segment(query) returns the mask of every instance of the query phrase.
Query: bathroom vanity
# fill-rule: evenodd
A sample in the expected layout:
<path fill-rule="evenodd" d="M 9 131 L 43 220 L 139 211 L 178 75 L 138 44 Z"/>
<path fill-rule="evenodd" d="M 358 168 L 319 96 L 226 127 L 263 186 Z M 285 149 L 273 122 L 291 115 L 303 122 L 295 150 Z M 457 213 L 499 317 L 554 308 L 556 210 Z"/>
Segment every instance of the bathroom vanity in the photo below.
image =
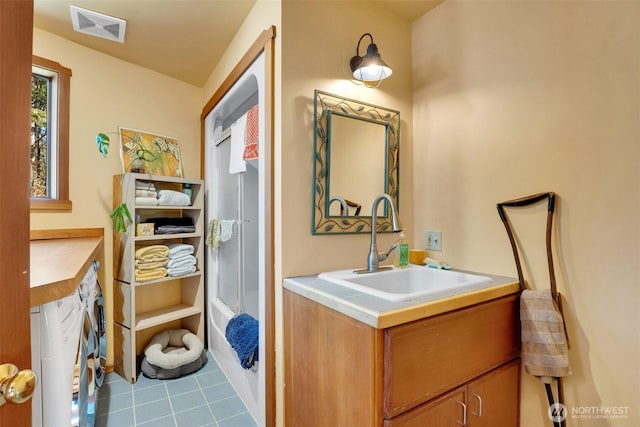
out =
<path fill-rule="evenodd" d="M 493 276 L 491 285 L 482 289 L 451 296 L 400 301 L 389 301 L 312 276 L 285 279 L 284 303 L 285 377 L 285 425 L 344 426 L 387 426 L 392 427 L 462 425 L 472 426 L 513 427 L 519 424 L 519 365 L 518 284 L 516 279 Z"/>

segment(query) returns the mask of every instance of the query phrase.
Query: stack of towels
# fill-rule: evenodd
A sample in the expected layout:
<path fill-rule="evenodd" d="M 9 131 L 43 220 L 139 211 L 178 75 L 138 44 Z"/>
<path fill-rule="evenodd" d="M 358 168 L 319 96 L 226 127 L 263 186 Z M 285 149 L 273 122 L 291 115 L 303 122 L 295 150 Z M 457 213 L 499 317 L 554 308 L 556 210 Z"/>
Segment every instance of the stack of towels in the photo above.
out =
<path fill-rule="evenodd" d="M 170 248 L 165 245 L 151 245 L 138 248 L 135 253 L 135 281 L 144 281 L 162 278 L 167 276 L 168 272 L 167 265 L 169 261 Z"/>
<path fill-rule="evenodd" d="M 196 270 L 196 259 L 194 255 L 194 246 L 189 244 L 179 243 L 168 244 L 168 252 L 167 275 L 174 277 L 194 273 Z"/>
<path fill-rule="evenodd" d="M 155 206 L 159 205 L 168 206 L 191 206 L 191 198 L 190 196 L 179 191 L 165 189 L 157 190 L 153 182 L 136 181 L 136 205 L 149 206 Z"/>
<path fill-rule="evenodd" d="M 154 206 L 158 205 L 158 194 L 155 187 L 154 183 L 148 182 L 136 181 L 136 205 Z"/>

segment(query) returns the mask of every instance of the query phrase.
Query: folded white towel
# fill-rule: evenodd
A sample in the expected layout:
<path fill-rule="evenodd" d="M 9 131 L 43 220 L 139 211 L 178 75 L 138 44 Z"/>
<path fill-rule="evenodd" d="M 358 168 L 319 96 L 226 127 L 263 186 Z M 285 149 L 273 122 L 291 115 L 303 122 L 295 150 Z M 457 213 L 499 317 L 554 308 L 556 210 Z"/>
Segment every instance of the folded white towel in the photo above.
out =
<path fill-rule="evenodd" d="M 191 200 L 189 196 L 181 192 L 173 190 L 158 190 L 158 200 L 160 205 L 177 206 L 190 206 Z"/>
<path fill-rule="evenodd" d="M 157 191 L 153 182 L 150 182 L 136 181 L 136 189 L 139 190 L 137 189 L 152 191 Z"/>
<path fill-rule="evenodd" d="M 194 250 L 194 246 L 189 244 L 179 243 L 174 243 L 166 245 L 169 247 L 169 253 L 168 255 L 169 259 L 172 259 L 187 255 L 193 254 Z"/>
<path fill-rule="evenodd" d="M 176 268 L 184 267 L 194 265 L 196 265 L 197 259 L 192 255 L 184 255 L 186 256 L 181 256 L 177 258 L 171 258 L 166 266 L 171 269 Z"/>
<path fill-rule="evenodd" d="M 167 274 L 174 277 L 193 273 L 197 270 L 195 265 L 189 265 L 191 266 L 187 266 L 175 268 L 171 268 L 167 270 Z"/>
<path fill-rule="evenodd" d="M 159 203 L 157 198 L 153 197 L 136 197 L 136 202 L 135 200 L 136 205 L 153 206 L 157 206 Z"/>
<path fill-rule="evenodd" d="M 157 192 L 153 190 L 139 189 L 137 189 L 136 192 L 136 197 L 152 197 L 157 198 Z"/>

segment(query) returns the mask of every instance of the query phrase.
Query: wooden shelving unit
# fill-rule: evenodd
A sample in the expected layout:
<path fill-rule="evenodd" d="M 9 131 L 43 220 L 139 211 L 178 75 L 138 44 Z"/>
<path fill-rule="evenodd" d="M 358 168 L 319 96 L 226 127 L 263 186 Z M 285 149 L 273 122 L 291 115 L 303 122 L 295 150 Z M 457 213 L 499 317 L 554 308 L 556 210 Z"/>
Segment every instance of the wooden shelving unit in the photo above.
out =
<path fill-rule="evenodd" d="M 181 328 L 188 329 L 204 341 L 204 201 L 204 182 L 200 180 L 132 173 L 113 176 L 113 200 L 114 208 L 124 201 L 134 218 L 140 218 L 140 222 L 156 217 L 192 217 L 197 232 L 165 235 L 136 236 L 135 224 L 129 225 L 126 233 L 113 233 L 114 312 L 114 357 L 115 371 L 132 383 L 136 382 L 139 371 L 139 363 L 145 347 L 153 336 L 162 330 Z M 193 245 L 197 264 L 197 272 L 177 277 L 168 277 L 140 282 L 135 281 L 135 251 L 144 245 L 187 243 Z M 136 182 L 153 183 L 157 190 L 166 189 L 181 191 L 184 184 L 190 184 L 192 193 L 192 205 L 180 207 L 174 206 L 136 206 Z"/>

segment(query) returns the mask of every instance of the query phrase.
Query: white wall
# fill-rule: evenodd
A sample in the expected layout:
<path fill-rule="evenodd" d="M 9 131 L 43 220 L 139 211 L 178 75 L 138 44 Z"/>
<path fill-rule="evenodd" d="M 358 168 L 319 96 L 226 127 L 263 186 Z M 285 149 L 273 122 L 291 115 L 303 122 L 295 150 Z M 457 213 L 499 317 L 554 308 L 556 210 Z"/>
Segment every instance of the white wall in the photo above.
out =
<path fill-rule="evenodd" d="M 456 267 L 514 276 L 516 271 L 508 240 L 495 208 L 495 203 L 543 191 L 554 191 L 558 194 L 554 247 L 559 290 L 564 294 L 573 375 L 564 381 L 568 411 L 585 407 L 629 407 L 626 419 L 568 418 L 570 426 L 637 426 L 640 422 L 640 317 L 636 302 L 640 301 L 640 145 L 637 138 L 640 133 L 640 2 L 469 2 L 447 1 L 413 23 L 414 169 L 415 240 L 428 228 L 443 231 L 443 251 L 431 255 L 445 259 Z M 547 287 L 544 239 L 544 207 L 514 211 L 515 229 L 520 231 L 526 253 L 524 259 L 536 287 Z M 550 425 L 543 385 L 523 374 L 521 414 L 521 427 Z"/>

